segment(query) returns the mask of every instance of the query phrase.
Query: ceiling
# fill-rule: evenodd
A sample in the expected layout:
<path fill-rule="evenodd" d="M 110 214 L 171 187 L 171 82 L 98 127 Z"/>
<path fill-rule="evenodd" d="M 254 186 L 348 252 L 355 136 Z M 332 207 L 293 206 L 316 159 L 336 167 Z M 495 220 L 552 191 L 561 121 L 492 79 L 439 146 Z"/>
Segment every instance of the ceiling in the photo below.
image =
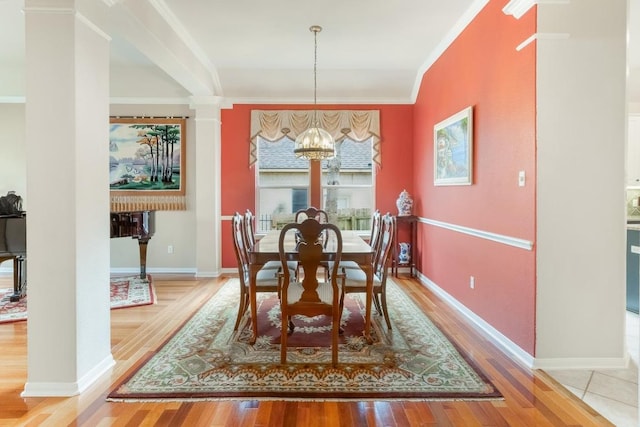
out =
<path fill-rule="evenodd" d="M 114 0 L 110 9 L 108 33 L 111 37 L 111 98 L 165 99 L 217 95 L 231 102 L 270 103 L 313 103 L 314 35 L 308 28 L 316 23 L 324 28 L 317 36 L 317 103 L 412 103 L 422 74 L 485 4 L 488 0 L 326 0 L 313 2 L 306 0 Z M 24 0 L 0 0 L 0 99 L 24 97 Z M 628 91 L 630 102 L 640 102 L 640 56 L 640 44 L 631 34 L 629 64 L 632 72 Z M 640 0 L 631 0 L 633 27 L 640 33 Z"/>

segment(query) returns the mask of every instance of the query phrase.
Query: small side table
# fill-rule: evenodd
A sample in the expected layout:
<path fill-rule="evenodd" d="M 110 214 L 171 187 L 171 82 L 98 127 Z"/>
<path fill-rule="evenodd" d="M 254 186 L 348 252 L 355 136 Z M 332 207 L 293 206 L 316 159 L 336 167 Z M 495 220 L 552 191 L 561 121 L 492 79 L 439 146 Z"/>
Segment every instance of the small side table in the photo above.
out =
<path fill-rule="evenodd" d="M 410 276 L 415 277 L 415 256 L 416 252 L 415 248 L 415 244 L 417 240 L 417 228 L 418 216 L 412 215 L 407 215 L 399 216 L 400 215 L 394 217 L 396 221 L 396 226 L 394 230 L 392 270 L 392 275 L 398 278 L 398 268 L 402 266 L 410 266 Z M 410 227 L 410 261 L 407 263 L 400 263 L 398 259 L 399 253 L 398 229 L 402 226 L 408 226 Z"/>

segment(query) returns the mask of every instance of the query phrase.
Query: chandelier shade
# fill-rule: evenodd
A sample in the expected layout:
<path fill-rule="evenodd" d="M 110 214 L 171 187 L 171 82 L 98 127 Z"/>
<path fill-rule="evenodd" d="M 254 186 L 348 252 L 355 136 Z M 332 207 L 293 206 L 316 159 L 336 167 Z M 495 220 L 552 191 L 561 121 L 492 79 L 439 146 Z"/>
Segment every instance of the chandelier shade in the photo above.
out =
<path fill-rule="evenodd" d="M 300 157 L 311 160 L 318 160 L 327 159 L 335 157 L 335 142 L 331 134 L 324 129 L 320 128 L 317 119 L 317 111 L 314 111 L 314 119 L 310 128 L 299 134 L 295 141 L 294 150 L 295 157 Z M 323 28 L 317 25 L 313 25 L 309 29 L 314 35 L 314 108 L 317 104 L 317 35 Z"/>
<path fill-rule="evenodd" d="M 314 124 L 314 126 L 306 130 L 296 138 L 294 148 L 294 154 L 298 157 L 302 157 L 311 160 L 321 160 L 335 157 L 335 143 L 332 136 L 325 130 Z"/>

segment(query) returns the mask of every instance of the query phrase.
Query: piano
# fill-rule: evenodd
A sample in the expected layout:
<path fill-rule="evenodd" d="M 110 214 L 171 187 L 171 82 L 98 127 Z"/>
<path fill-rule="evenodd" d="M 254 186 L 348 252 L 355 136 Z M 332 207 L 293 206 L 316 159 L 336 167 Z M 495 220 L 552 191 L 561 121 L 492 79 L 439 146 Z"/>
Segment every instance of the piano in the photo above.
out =
<path fill-rule="evenodd" d="M 26 294 L 26 270 L 25 266 L 26 258 L 26 211 L 18 214 L 0 215 L 0 263 L 9 260 L 13 260 L 13 278 L 14 292 L 10 297 L 10 301 L 16 302 Z"/>
<path fill-rule="evenodd" d="M 140 268 L 140 278 L 146 278 L 146 263 L 147 245 L 155 231 L 155 211 L 144 210 L 142 211 L 133 211 L 111 212 L 110 233 L 110 238 L 130 237 L 138 240 L 139 246 Z"/>

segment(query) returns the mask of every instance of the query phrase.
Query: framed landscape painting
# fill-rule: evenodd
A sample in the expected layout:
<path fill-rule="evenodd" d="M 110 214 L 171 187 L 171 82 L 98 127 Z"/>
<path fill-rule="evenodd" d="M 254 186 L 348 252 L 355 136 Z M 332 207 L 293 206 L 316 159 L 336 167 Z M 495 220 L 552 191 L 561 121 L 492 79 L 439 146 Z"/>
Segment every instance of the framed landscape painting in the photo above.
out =
<path fill-rule="evenodd" d="M 438 123 L 434 127 L 434 185 L 438 186 L 445 185 L 472 185 L 473 146 L 472 136 L 473 126 L 473 108 L 470 106 Z"/>
<path fill-rule="evenodd" d="M 158 196 L 170 195 L 179 195 L 184 196 L 186 179 L 185 168 L 186 120 L 182 118 L 111 118 L 109 136 L 110 165 L 110 189 L 112 195 Z"/>

